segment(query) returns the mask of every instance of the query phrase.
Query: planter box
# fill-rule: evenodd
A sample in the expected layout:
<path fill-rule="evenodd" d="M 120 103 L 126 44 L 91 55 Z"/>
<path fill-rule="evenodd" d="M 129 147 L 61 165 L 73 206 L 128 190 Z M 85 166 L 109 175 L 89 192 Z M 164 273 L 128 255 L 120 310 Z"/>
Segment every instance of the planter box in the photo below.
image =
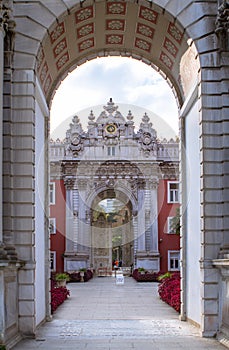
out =
<path fill-rule="evenodd" d="M 138 282 L 158 282 L 158 279 L 159 273 L 153 272 L 155 273 L 143 272 L 139 272 L 138 269 L 135 269 L 133 272 L 132 277 Z"/>

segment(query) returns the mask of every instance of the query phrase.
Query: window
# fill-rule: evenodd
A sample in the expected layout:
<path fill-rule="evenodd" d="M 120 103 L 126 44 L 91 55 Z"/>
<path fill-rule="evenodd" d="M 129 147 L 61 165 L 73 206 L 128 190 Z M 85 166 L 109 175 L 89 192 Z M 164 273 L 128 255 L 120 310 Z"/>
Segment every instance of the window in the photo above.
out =
<path fill-rule="evenodd" d="M 178 251 L 168 251 L 168 270 L 171 271 L 178 271 L 180 270 L 179 266 L 180 256 L 180 252 Z"/>
<path fill-rule="evenodd" d="M 49 221 L 49 226 L 50 234 L 56 234 L 56 218 L 50 218 Z"/>
<path fill-rule="evenodd" d="M 56 252 L 54 251 L 50 251 L 50 267 L 51 271 L 56 271 Z"/>
<path fill-rule="evenodd" d="M 115 147 L 113 146 L 108 146 L 108 156 L 115 156 Z"/>
<path fill-rule="evenodd" d="M 49 184 L 49 196 L 50 204 L 55 204 L 55 182 L 54 184 L 53 182 Z"/>
<path fill-rule="evenodd" d="M 175 234 L 176 232 L 176 217 L 168 217 L 167 220 L 167 233 L 170 234 Z"/>
<path fill-rule="evenodd" d="M 179 183 L 174 181 L 175 182 L 168 182 L 168 203 L 178 203 L 179 201 Z"/>

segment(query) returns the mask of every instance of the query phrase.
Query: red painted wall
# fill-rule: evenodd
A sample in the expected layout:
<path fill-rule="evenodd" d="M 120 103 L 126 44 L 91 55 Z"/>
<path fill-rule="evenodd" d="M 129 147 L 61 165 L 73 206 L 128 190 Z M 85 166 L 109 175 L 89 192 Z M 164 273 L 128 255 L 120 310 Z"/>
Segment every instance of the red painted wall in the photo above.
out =
<path fill-rule="evenodd" d="M 50 251 L 56 251 L 56 272 L 60 272 L 64 271 L 64 260 L 62 255 L 65 250 L 65 239 L 66 217 L 66 201 L 65 188 L 63 180 L 55 180 L 55 187 L 55 204 L 50 206 L 50 218 L 56 218 L 56 234 L 51 234 Z"/>
<path fill-rule="evenodd" d="M 167 203 L 167 181 L 176 181 L 176 179 L 172 180 L 159 180 L 158 197 L 158 229 L 159 249 L 161 258 L 160 259 L 160 269 L 163 273 L 168 271 L 168 250 L 180 250 L 180 236 L 176 234 L 167 234 L 167 217 L 172 216 L 176 216 L 176 209 L 180 207 L 179 203 Z"/>

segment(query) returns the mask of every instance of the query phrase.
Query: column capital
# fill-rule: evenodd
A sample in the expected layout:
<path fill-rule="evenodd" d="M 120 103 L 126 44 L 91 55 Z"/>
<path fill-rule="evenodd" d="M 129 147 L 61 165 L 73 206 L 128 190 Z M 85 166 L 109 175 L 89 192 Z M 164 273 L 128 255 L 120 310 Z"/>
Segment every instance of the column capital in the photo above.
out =
<path fill-rule="evenodd" d="M 0 262 L 7 261 L 9 260 L 7 254 L 6 249 L 5 251 L 5 246 L 3 242 L 0 242 Z"/>
<path fill-rule="evenodd" d="M 140 178 L 137 182 L 138 190 L 144 190 L 145 188 L 145 184 L 146 186 L 145 180 L 141 179 Z"/>
<path fill-rule="evenodd" d="M 66 190 L 72 190 L 74 188 L 75 184 L 75 179 L 73 178 L 65 178 L 64 180 L 64 184 L 66 188 Z"/>
<path fill-rule="evenodd" d="M 88 181 L 84 179 L 79 179 L 78 178 L 77 183 L 79 190 L 85 190 L 87 187 Z"/>
<path fill-rule="evenodd" d="M 147 188 L 151 190 L 156 189 L 158 188 L 159 182 L 158 178 L 152 178 L 148 180 L 146 184 Z"/>

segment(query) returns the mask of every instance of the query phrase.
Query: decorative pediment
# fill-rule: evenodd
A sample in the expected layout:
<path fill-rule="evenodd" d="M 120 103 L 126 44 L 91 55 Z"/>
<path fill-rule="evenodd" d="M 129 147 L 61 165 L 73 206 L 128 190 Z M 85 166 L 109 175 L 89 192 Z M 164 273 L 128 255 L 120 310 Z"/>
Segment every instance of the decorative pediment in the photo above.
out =
<path fill-rule="evenodd" d="M 117 160 L 124 159 L 128 162 L 137 163 L 144 160 L 151 161 L 162 161 L 171 162 L 178 161 L 178 140 L 158 140 L 156 131 L 147 113 L 143 114 L 139 129 L 135 131 L 134 116 L 130 110 L 125 118 L 118 110 L 118 106 L 113 101 L 111 97 L 106 106 L 103 106 L 103 110 L 97 118 L 91 109 L 88 119 L 87 130 L 83 129 L 79 117 L 75 115 L 72 120 L 66 133 L 66 137 L 63 142 L 52 140 L 50 159 L 55 161 L 65 159 L 81 162 L 85 158 L 92 161 L 96 161 Z"/>

